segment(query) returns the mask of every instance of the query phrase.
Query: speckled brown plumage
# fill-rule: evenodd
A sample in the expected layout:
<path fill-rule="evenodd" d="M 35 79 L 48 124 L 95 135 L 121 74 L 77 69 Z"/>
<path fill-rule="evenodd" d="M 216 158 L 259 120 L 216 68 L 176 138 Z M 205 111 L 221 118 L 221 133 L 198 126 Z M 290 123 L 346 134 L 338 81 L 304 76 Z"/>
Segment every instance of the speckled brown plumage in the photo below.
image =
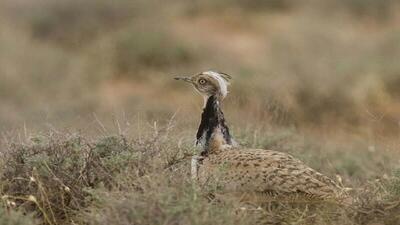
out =
<path fill-rule="evenodd" d="M 191 83 L 198 92 L 203 95 L 205 102 L 200 125 L 197 135 L 197 143 L 201 148 L 200 156 L 192 157 L 192 177 L 201 185 L 217 185 L 224 194 L 233 194 L 244 200 L 257 201 L 262 202 L 266 200 L 345 200 L 349 199 L 343 188 L 330 178 L 312 169 L 299 160 L 286 153 L 270 150 L 241 148 L 236 145 L 229 132 L 221 107 L 221 103 L 226 96 L 229 76 L 215 72 L 207 71 L 191 77 L 181 77 L 175 78 Z"/>
<path fill-rule="evenodd" d="M 329 178 L 314 170 L 290 155 L 280 152 L 270 150 L 256 149 L 231 149 L 210 154 L 199 163 L 198 172 L 198 182 L 202 185 L 212 182 L 216 182 L 222 187 L 225 192 L 235 193 L 244 198 L 252 196 L 254 198 L 277 199 L 293 200 L 296 199 L 311 199 L 322 200 L 347 198 L 342 188 Z"/>

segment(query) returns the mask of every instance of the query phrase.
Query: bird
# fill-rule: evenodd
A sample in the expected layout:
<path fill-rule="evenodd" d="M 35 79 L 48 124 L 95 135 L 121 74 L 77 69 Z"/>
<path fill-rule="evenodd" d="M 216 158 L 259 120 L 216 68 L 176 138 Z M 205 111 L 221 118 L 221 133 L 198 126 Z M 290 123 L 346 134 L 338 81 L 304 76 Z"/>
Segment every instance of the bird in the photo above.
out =
<path fill-rule="evenodd" d="M 194 75 L 174 77 L 178 80 L 184 81 L 192 85 L 196 91 L 204 97 L 204 104 L 200 123 L 196 137 L 196 146 L 200 147 L 200 152 L 191 159 L 191 178 L 201 185 L 206 185 L 212 183 L 217 183 L 223 193 L 232 194 L 239 197 L 244 201 L 289 201 L 304 200 L 327 201 L 331 200 L 341 201 L 349 198 L 346 189 L 332 179 L 314 170 L 298 159 L 286 153 L 274 150 L 258 149 L 251 149 L 239 146 L 234 140 L 227 125 L 222 108 L 222 103 L 228 92 L 228 86 L 232 77 L 226 73 L 211 71 L 206 71 Z"/>

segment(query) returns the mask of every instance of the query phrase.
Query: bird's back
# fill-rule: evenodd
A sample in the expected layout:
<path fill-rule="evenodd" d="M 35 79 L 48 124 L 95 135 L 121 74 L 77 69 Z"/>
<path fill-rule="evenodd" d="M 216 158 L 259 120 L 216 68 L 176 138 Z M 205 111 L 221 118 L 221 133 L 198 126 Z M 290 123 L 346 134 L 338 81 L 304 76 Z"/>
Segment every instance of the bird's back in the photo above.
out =
<path fill-rule="evenodd" d="M 285 153 L 270 150 L 256 149 L 236 149 L 238 150 L 224 151 L 210 155 L 204 159 L 199 168 L 198 178 L 200 183 L 204 184 L 210 181 L 214 181 L 223 186 L 224 191 L 227 191 L 244 194 L 249 194 L 256 193 L 268 196 L 291 198 L 296 198 L 299 196 L 316 199 L 338 199 L 343 193 L 343 189 L 328 177 L 321 174 L 309 167 L 299 160 Z"/>

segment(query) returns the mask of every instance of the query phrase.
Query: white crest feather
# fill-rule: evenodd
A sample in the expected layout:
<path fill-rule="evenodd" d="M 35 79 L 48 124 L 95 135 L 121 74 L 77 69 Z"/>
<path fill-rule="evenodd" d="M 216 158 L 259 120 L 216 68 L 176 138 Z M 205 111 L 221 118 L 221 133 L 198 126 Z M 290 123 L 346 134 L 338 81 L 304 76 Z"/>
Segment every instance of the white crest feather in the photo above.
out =
<path fill-rule="evenodd" d="M 222 75 L 217 72 L 211 71 L 207 71 L 202 73 L 208 75 L 212 77 L 218 82 L 221 92 L 222 97 L 225 98 L 227 96 L 228 92 L 228 88 L 229 82 L 221 76 Z"/>

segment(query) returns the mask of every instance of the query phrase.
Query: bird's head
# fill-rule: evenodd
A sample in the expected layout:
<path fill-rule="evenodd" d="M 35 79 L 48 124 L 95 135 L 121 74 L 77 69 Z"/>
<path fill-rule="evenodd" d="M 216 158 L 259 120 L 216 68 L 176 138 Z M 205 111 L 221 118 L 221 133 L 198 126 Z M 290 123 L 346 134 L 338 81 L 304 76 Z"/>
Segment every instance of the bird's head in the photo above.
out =
<path fill-rule="evenodd" d="M 219 100 L 223 100 L 227 96 L 228 92 L 228 87 L 231 76 L 227 74 L 219 72 L 210 71 L 206 71 L 193 76 L 175 77 L 176 80 L 181 80 L 189 83 L 193 85 L 193 86 L 203 97 L 207 98 L 211 96 L 216 96 Z"/>

